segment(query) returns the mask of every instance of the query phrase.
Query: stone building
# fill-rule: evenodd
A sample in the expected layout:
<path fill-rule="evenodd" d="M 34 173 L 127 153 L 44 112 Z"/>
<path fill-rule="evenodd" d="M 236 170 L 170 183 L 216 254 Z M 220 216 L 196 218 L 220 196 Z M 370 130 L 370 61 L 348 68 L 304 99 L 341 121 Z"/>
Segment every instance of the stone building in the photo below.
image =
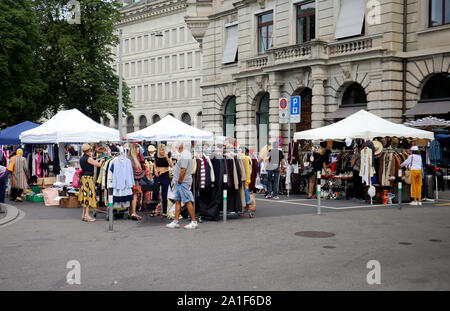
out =
<path fill-rule="evenodd" d="M 169 114 L 193 126 L 201 127 L 201 120 L 202 108 L 200 96 L 201 70 L 201 58 L 199 44 L 193 37 L 184 20 L 186 5 L 184 0 L 159 0 L 143 1 L 124 1 L 122 10 L 125 16 L 116 29 L 122 29 L 123 35 L 122 61 L 123 67 L 123 79 L 130 88 L 133 107 L 131 111 L 132 117 L 124 118 L 123 123 L 124 133 L 129 133 L 149 126 Z M 117 128 L 119 123 L 111 118 L 102 121 Z M 118 60 L 118 48 L 114 52 Z"/>
<path fill-rule="evenodd" d="M 365 109 L 391 121 L 402 122 L 406 117 L 411 118 L 432 114 L 449 118 L 450 100 L 450 1 L 443 0 L 240 0 L 188 0 L 186 21 L 194 37 L 201 45 L 203 58 L 202 83 L 203 126 L 219 135 L 236 136 L 240 143 L 259 148 L 270 140 L 282 136 L 286 145 L 288 139 L 287 126 L 279 123 L 279 101 L 281 97 L 301 96 L 301 122 L 293 125 L 293 132 L 322 126 L 343 118 L 361 109 Z"/>

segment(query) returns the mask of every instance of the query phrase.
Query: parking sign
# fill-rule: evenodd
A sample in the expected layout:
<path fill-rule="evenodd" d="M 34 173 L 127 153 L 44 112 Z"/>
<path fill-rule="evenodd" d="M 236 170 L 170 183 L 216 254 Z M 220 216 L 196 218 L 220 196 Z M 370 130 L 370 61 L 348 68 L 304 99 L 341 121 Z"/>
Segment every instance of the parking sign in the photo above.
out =
<path fill-rule="evenodd" d="M 300 122 L 301 116 L 301 100 L 300 96 L 290 97 L 291 101 L 290 109 L 291 107 L 290 114 L 291 118 L 290 119 L 290 123 L 296 123 Z"/>

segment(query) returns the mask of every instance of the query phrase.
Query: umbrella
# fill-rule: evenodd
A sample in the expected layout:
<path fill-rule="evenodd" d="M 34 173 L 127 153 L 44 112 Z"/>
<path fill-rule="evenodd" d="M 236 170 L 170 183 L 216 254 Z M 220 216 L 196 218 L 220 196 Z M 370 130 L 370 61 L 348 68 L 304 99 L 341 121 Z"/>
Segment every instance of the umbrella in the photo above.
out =
<path fill-rule="evenodd" d="M 411 127 L 428 128 L 435 128 L 450 127 L 450 121 L 449 121 L 442 119 L 437 119 L 439 118 L 429 116 L 429 117 L 424 118 L 404 123 L 404 125 Z"/>

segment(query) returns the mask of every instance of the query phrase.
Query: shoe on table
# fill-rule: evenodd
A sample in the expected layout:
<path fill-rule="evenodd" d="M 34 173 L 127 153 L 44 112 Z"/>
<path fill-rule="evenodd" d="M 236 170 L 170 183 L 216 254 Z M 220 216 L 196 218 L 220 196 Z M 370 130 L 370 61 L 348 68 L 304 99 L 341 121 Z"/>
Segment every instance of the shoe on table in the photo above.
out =
<path fill-rule="evenodd" d="M 198 222 L 191 221 L 191 223 L 185 226 L 184 225 L 184 229 L 194 229 L 198 228 Z"/>
<path fill-rule="evenodd" d="M 180 228 L 180 226 L 177 221 L 172 221 L 172 222 L 166 225 L 166 227 L 172 229 L 176 228 Z"/>

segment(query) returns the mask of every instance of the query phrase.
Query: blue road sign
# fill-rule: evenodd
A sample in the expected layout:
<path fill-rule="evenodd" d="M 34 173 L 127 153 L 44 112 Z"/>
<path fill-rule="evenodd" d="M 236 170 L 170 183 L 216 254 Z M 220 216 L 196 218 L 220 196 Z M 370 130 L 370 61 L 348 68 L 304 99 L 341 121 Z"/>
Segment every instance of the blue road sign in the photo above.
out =
<path fill-rule="evenodd" d="M 290 113 L 291 117 L 290 122 L 292 123 L 296 123 L 300 122 L 301 114 L 301 100 L 300 96 L 294 96 L 296 97 L 291 97 Z"/>

